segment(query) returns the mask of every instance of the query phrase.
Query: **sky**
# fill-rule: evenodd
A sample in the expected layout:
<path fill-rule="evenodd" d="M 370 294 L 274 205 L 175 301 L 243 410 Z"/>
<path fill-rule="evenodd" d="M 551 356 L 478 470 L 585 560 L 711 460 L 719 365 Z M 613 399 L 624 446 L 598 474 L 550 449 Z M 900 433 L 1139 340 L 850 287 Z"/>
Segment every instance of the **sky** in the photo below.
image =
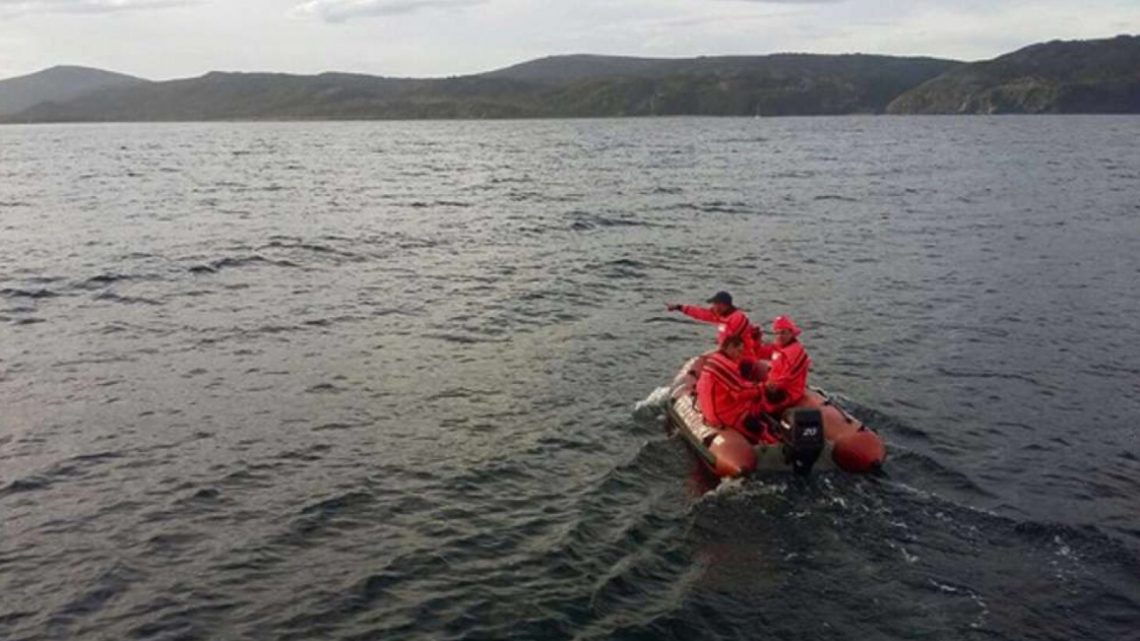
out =
<path fill-rule="evenodd" d="M 445 76 L 485 71 L 547 55 L 577 53 L 672 57 L 786 52 L 927 55 L 965 60 L 987 59 L 1044 40 L 1097 38 L 1140 33 L 1140 0 L 799 0 L 0 0 L 0 78 L 28 73 L 61 63 L 103 68 L 157 80 L 200 75 L 212 70 L 314 73 L 331 70 L 394 76 Z"/>

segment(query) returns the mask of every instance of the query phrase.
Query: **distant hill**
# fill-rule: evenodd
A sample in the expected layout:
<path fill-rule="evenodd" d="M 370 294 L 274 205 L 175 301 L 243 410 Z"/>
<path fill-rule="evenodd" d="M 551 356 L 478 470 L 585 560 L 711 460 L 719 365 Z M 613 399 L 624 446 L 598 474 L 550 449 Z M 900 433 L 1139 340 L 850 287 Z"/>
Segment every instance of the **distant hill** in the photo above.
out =
<path fill-rule="evenodd" d="M 212 73 L 198 78 L 105 88 L 68 101 L 45 102 L 6 119 L 15 122 L 291 119 L 488 118 L 521 117 L 583 117 L 649 115 L 752 115 L 880 113 L 897 94 L 962 63 L 937 59 L 855 55 L 836 56 L 785 54 L 772 56 L 681 59 L 651 59 L 587 56 L 553 57 L 485 74 L 441 79 L 401 79 L 345 74 L 297 75 Z"/>
<path fill-rule="evenodd" d="M 311 76 L 257 73 L 212 73 L 196 78 L 154 83 L 91 69 L 68 77 L 74 68 L 57 68 L 32 76 L 0 82 L 0 100 L 8 87 L 21 88 L 7 97 L 22 109 L 0 110 L 0 122 L 24 122 L 479 118 L 600 117 L 671 115 L 824 115 L 870 113 L 1140 112 L 1140 37 L 1123 36 L 1109 40 L 1041 43 L 990 61 L 969 64 L 925 57 L 787 54 L 673 59 L 582 55 L 548 57 L 482 74 L 441 79 L 414 79 L 335 73 Z M 56 93 L 23 89 L 36 76 L 56 79 Z"/>
<path fill-rule="evenodd" d="M 992 60 L 961 66 L 924 83 L 900 96 L 889 105 L 888 111 L 895 114 L 1016 113 L 1140 113 L 1140 36 L 1120 36 L 1111 39 L 1084 41 L 1056 41 L 1033 45 Z"/>
<path fill-rule="evenodd" d="M 96 90 L 111 88 L 119 88 L 143 84 L 149 81 L 130 76 L 91 68 L 73 66 L 57 66 L 32 74 L 0 81 L 0 116 L 15 114 L 44 102 L 66 102 Z"/>
<path fill-rule="evenodd" d="M 579 116 L 715 115 L 726 116 L 833 115 L 859 113 L 882 113 L 894 97 L 914 86 L 962 64 L 949 60 L 862 55 L 781 54 L 755 57 L 707 57 L 671 60 L 633 59 L 599 59 L 599 74 L 555 85 L 546 101 L 554 115 Z M 560 59 L 550 59 L 524 70 L 531 75 L 544 68 L 558 74 Z"/>
<path fill-rule="evenodd" d="M 97 91 L 70 102 L 42 104 L 7 119 L 16 122 L 153 121 L 265 120 L 525 117 L 536 112 L 525 93 L 533 90 L 532 86 L 504 80 L 469 77 L 433 80 L 399 79 L 336 73 L 306 76 L 284 74 L 212 72 L 202 77 Z"/>
<path fill-rule="evenodd" d="M 538 59 L 483 74 L 484 77 L 499 78 L 549 84 L 557 84 L 606 78 L 642 76 L 649 73 L 654 69 L 674 61 L 669 59 L 574 54 L 576 55 L 551 56 Z"/>

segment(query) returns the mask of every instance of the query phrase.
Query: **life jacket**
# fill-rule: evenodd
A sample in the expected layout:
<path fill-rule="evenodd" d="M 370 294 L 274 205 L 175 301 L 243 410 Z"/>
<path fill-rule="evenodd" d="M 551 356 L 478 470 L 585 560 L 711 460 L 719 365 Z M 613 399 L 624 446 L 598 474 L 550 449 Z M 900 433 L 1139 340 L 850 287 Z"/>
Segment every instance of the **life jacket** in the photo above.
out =
<path fill-rule="evenodd" d="M 730 428 L 739 428 L 748 412 L 753 409 L 762 396 L 762 388 L 747 381 L 740 375 L 739 365 L 719 352 L 715 352 L 706 358 L 697 385 L 697 398 L 699 407 L 706 422 L 715 427 Z"/>
<path fill-rule="evenodd" d="M 811 360 L 800 341 L 796 340 L 785 346 L 774 345 L 771 364 L 766 383 L 785 392 L 786 398 L 779 403 L 779 407 L 787 408 L 799 404 L 806 392 L 808 375 L 811 365 Z"/>

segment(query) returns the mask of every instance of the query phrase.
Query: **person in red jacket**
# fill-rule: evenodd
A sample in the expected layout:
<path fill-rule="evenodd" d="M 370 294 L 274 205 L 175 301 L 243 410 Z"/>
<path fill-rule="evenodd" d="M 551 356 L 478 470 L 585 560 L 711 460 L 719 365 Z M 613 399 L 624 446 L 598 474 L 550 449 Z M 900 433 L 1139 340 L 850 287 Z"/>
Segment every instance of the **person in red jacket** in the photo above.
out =
<path fill-rule="evenodd" d="M 796 405 L 802 400 L 806 392 L 808 375 L 811 365 L 811 360 L 798 338 L 802 332 L 788 316 L 778 316 L 773 323 L 773 332 L 775 336 L 774 350 L 769 371 L 765 383 L 765 410 L 776 415 Z"/>
<path fill-rule="evenodd" d="M 763 408 L 764 387 L 746 380 L 740 373 L 739 366 L 744 350 L 744 342 L 741 336 L 729 336 L 722 343 L 719 350 L 711 354 L 705 359 L 697 385 L 697 402 L 705 421 L 713 427 L 736 430 L 753 440 L 762 437 L 759 415 Z"/>
<path fill-rule="evenodd" d="M 666 307 L 670 311 L 679 311 L 698 321 L 718 325 L 717 345 L 722 345 L 725 339 L 731 336 L 738 336 L 743 340 L 744 348 L 742 359 L 746 361 L 758 361 L 764 353 L 757 341 L 758 336 L 756 330 L 745 313 L 734 306 L 732 297 L 728 292 L 720 291 L 707 302 L 711 305 L 708 309 L 690 305 L 670 304 Z"/>

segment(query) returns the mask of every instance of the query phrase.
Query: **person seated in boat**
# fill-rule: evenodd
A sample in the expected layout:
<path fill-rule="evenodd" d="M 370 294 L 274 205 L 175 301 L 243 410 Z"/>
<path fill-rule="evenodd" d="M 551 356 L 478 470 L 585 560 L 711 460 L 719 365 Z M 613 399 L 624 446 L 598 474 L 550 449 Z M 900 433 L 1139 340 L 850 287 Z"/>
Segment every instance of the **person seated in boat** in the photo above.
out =
<path fill-rule="evenodd" d="M 754 440 L 762 437 L 763 432 L 760 414 L 763 409 L 764 387 L 744 378 L 740 373 L 739 367 L 744 351 L 744 339 L 740 336 L 728 336 L 721 344 L 720 348 L 705 359 L 696 388 L 698 405 L 706 423 L 714 427 L 737 430 Z"/>
<path fill-rule="evenodd" d="M 726 338 L 733 336 L 741 338 L 744 346 L 742 359 L 746 362 L 758 360 L 760 355 L 757 350 L 754 327 L 746 314 L 734 306 L 733 297 L 728 292 L 720 291 L 708 300 L 710 308 L 678 304 L 667 304 L 667 310 L 673 312 L 680 312 L 698 321 L 718 325 L 717 345 L 723 345 Z"/>
<path fill-rule="evenodd" d="M 806 392 L 808 375 L 811 365 L 811 360 L 799 339 L 802 332 L 790 317 L 780 316 L 773 321 L 773 331 L 775 339 L 770 367 L 764 382 L 765 392 L 765 411 L 774 414 L 778 414 L 800 403 Z"/>

